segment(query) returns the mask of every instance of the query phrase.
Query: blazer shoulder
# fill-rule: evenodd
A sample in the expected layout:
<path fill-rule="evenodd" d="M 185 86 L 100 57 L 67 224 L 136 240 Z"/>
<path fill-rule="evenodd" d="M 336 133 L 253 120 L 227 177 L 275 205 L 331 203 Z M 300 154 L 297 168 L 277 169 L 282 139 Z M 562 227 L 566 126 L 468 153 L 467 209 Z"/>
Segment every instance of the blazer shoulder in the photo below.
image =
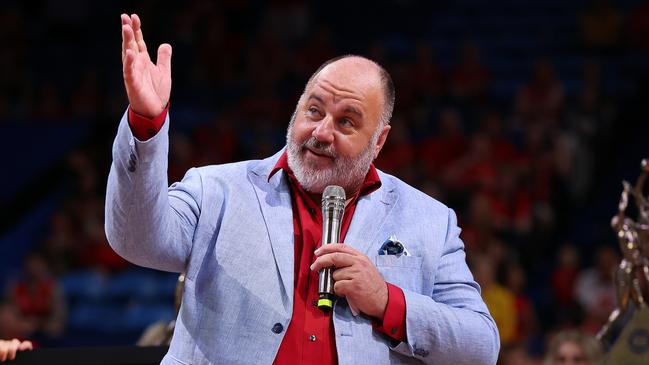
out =
<path fill-rule="evenodd" d="M 398 194 L 400 200 L 405 206 L 413 208 L 418 207 L 423 208 L 437 212 L 448 212 L 449 207 L 433 197 L 403 181 L 397 177 L 379 170 L 379 175 L 383 186 L 386 190 L 386 192 L 392 192 Z"/>
<path fill-rule="evenodd" d="M 251 174 L 268 176 L 282 151 L 280 151 L 274 155 L 264 159 L 247 160 L 243 161 L 214 165 L 208 165 L 198 168 L 200 174 L 204 177 L 208 178 L 213 177 L 223 179 L 236 178 L 234 179 L 247 178 L 247 175 Z"/>
<path fill-rule="evenodd" d="M 247 160 L 243 161 L 222 164 L 216 165 L 207 165 L 196 168 L 203 177 L 221 177 L 221 178 L 229 176 L 244 176 L 256 166 L 261 160 Z"/>

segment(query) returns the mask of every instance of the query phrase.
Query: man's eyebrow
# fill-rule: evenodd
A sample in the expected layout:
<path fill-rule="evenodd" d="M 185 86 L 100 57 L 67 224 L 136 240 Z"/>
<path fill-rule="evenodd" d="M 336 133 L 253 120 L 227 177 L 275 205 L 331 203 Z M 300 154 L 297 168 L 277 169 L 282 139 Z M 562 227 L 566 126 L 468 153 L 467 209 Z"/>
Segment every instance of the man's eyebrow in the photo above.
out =
<path fill-rule="evenodd" d="M 356 114 L 360 117 L 364 116 L 363 115 L 361 111 L 356 108 L 352 106 L 346 106 L 344 110 L 345 113 L 351 113 Z"/>
<path fill-rule="evenodd" d="M 363 117 L 363 113 L 357 108 L 353 106 L 349 105 L 344 107 L 346 108 L 342 112 L 349 113 L 350 113 L 358 115 L 359 117 Z M 311 93 L 313 94 L 310 94 L 307 100 L 314 99 L 321 103 L 322 104 L 326 104 L 323 98 L 319 95 L 315 93 Z"/>
<path fill-rule="evenodd" d="M 325 103 L 323 99 L 323 98 L 316 94 L 311 94 L 308 99 L 309 100 L 313 98 L 314 99 L 315 99 L 322 104 L 326 104 Z"/>

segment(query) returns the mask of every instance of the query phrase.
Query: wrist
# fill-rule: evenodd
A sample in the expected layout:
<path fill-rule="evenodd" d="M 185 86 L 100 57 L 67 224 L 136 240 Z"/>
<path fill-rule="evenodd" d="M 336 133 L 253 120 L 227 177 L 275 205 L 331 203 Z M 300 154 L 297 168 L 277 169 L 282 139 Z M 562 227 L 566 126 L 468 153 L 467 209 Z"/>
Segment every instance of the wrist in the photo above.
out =
<path fill-rule="evenodd" d="M 160 115 L 165 109 L 165 107 L 159 108 L 148 109 L 144 108 L 140 108 L 131 104 L 130 103 L 130 108 L 133 113 L 140 117 L 153 120 L 154 119 Z"/>
<path fill-rule="evenodd" d="M 389 298 L 389 294 L 387 284 L 387 282 L 384 282 L 379 291 L 377 303 L 377 308 L 375 314 L 372 316 L 381 321 L 383 320 L 388 303 Z"/>

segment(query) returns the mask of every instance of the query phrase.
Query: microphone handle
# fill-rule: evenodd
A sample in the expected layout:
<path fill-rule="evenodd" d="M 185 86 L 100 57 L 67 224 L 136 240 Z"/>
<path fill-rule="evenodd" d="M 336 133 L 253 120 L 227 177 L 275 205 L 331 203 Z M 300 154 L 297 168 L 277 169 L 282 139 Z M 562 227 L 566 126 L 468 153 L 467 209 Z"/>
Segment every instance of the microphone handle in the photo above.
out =
<path fill-rule="evenodd" d="M 318 306 L 322 311 L 327 311 L 332 309 L 335 298 L 335 294 L 333 289 L 334 281 L 332 277 L 333 267 L 322 268 L 319 272 L 318 287 L 319 299 Z M 335 214 L 336 212 L 333 208 L 332 211 L 325 212 L 322 245 L 330 244 L 339 242 L 340 238 L 341 223 L 341 219 L 342 214 Z"/>

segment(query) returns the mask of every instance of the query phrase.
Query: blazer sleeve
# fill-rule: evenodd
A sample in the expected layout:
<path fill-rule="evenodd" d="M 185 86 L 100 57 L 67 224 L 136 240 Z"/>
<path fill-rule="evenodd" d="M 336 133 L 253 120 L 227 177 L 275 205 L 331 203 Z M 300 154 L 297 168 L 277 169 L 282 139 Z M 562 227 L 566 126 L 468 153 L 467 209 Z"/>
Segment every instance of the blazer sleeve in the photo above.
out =
<path fill-rule="evenodd" d="M 459 237 L 460 231 L 457 225 L 455 213 L 449 209 L 447 232 L 443 250 L 435 276 L 435 284 L 431 296 L 403 289 L 406 302 L 406 324 L 407 342 L 402 342 L 391 349 L 408 356 L 412 356 L 430 364 L 496 364 L 500 345 L 497 327 L 480 295 L 480 286 L 474 281 L 465 259 L 464 245 Z"/>
<path fill-rule="evenodd" d="M 108 179 L 105 209 L 105 230 L 110 245 L 118 254 L 135 264 L 156 269 L 175 272 L 183 272 L 191 250 L 193 237 L 200 213 L 202 193 L 202 181 L 198 169 L 190 169 L 181 182 L 168 187 L 167 176 L 169 114 L 166 118 L 162 128 L 155 136 L 145 141 L 138 140 L 132 133 L 125 113 L 121 120 L 112 150 L 113 159 Z"/>

